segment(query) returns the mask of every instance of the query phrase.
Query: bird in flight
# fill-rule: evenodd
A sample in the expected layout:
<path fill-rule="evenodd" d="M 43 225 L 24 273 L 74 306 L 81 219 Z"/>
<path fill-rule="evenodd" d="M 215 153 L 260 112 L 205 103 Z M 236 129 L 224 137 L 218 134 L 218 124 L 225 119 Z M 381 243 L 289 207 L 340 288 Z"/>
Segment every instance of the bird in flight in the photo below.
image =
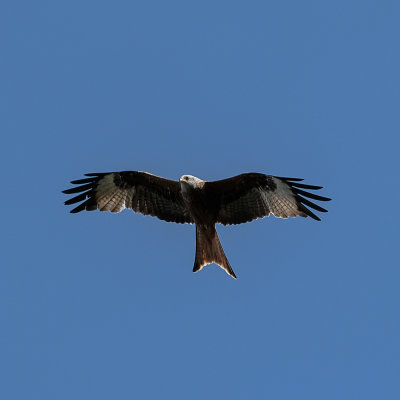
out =
<path fill-rule="evenodd" d="M 318 190 L 323 187 L 300 183 L 303 179 L 272 176 L 258 173 L 245 173 L 227 179 L 216 181 L 205 181 L 191 175 L 183 175 L 179 181 L 169 180 L 146 172 L 132 171 L 97 173 L 84 174 L 87 178 L 71 181 L 71 183 L 78 186 L 62 191 L 66 194 L 79 194 L 66 201 L 65 206 L 82 202 L 69 212 L 76 213 L 85 210 L 90 211 L 98 209 L 102 211 L 120 212 L 126 208 L 170 222 L 196 224 L 196 251 L 193 272 L 198 272 L 205 266 L 214 262 L 233 278 L 237 278 L 222 248 L 216 229 L 216 224 L 230 225 L 244 223 L 273 214 L 275 217 L 284 218 L 301 216 L 321 220 L 310 208 L 320 212 L 327 212 L 327 210 L 308 200 L 327 201 L 331 199 L 304 190 Z"/>

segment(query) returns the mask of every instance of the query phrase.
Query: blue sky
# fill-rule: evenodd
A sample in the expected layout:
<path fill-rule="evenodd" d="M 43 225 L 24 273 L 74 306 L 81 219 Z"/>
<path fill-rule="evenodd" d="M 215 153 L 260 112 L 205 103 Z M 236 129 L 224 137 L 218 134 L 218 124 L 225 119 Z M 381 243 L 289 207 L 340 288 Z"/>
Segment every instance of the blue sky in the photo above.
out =
<path fill-rule="evenodd" d="M 178 399 L 228 398 L 233 399 L 398 399 L 400 359 L 398 228 L 399 70 L 399 3 L 392 1 L 287 1 L 236 2 L 132 1 L 9 2 L 0 7 L 0 112 L 2 184 L 1 274 L 0 285 L 0 397 L 6 399 Z M 194 226 L 171 224 L 127 211 L 115 215 L 97 212 L 69 215 L 62 190 L 85 172 L 144 170 L 175 180 L 186 172 L 211 181 L 250 171 L 306 178 L 306 183 L 326 186 L 321 194 L 334 198 L 321 223 L 308 219 L 265 219 L 233 227 L 217 227 L 226 254 L 239 279 L 235 282 L 214 264 L 193 275 L 195 236 Z"/>

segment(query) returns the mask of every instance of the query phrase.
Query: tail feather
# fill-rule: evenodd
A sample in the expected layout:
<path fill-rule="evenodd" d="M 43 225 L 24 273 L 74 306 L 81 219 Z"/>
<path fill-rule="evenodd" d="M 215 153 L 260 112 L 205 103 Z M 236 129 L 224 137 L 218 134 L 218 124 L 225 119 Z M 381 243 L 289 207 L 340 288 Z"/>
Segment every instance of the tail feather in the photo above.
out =
<path fill-rule="evenodd" d="M 208 264 L 214 263 L 220 266 L 229 275 L 236 279 L 236 276 L 224 252 L 214 225 L 211 227 L 200 227 L 196 225 L 196 254 L 193 272 L 198 272 L 205 266 Z"/>

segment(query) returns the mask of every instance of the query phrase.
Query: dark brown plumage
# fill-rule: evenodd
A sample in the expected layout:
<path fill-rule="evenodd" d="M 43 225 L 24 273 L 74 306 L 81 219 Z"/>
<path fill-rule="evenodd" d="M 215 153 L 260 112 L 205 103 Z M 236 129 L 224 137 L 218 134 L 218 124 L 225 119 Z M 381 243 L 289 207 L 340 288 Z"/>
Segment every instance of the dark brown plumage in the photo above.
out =
<path fill-rule="evenodd" d="M 206 265 L 214 262 L 223 268 L 227 273 L 236 278 L 222 248 L 214 225 L 220 223 L 225 225 L 245 223 L 271 214 L 283 218 L 300 216 L 321 219 L 308 208 L 321 212 L 328 211 L 305 198 L 321 201 L 327 201 L 331 199 L 302 190 L 318 190 L 323 187 L 299 183 L 303 179 L 277 177 L 256 173 L 247 173 L 219 181 L 207 182 L 190 175 L 183 175 L 179 182 L 161 178 L 145 172 L 125 171 L 118 172 L 86 174 L 87 178 L 70 182 L 79 186 L 62 191 L 67 194 L 79 194 L 65 202 L 66 205 L 81 203 L 70 212 L 75 213 L 85 210 L 89 211 L 97 209 L 104 211 L 119 212 L 126 208 L 170 222 L 196 223 L 196 255 L 193 271 L 197 272 Z"/>

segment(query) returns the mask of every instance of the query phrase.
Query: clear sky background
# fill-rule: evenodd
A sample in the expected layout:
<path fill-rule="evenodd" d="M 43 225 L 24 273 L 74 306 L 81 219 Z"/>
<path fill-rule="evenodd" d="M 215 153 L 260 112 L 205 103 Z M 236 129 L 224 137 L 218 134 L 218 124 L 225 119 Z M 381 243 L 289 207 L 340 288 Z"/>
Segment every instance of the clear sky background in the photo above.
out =
<path fill-rule="evenodd" d="M 400 350 L 398 230 L 399 182 L 399 70 L 400 7 L 397 1 L 87 1 L 15 1 L 0 6 L 0 100 L 1 164 L 0 393 L 0 399 L 352 399 L 399 399 Z M 175 180 L 187 172 L 207 180 L 222 179 L 245 171 L 306 178 L 306 183 L 325 186 L 321 194 L 333 198 L 320 222 L 301 218 L 284 220 L 273 217 L 238 226 L 217 228 L 226 253 L 239 279 L 235 281 L 213 264 L 194 275 L 195 226 L 168 223 L 128 211 L 117 214 L 95 212 L 70 215 L 61 191 L 84 173 L 140 169 Z"/>

